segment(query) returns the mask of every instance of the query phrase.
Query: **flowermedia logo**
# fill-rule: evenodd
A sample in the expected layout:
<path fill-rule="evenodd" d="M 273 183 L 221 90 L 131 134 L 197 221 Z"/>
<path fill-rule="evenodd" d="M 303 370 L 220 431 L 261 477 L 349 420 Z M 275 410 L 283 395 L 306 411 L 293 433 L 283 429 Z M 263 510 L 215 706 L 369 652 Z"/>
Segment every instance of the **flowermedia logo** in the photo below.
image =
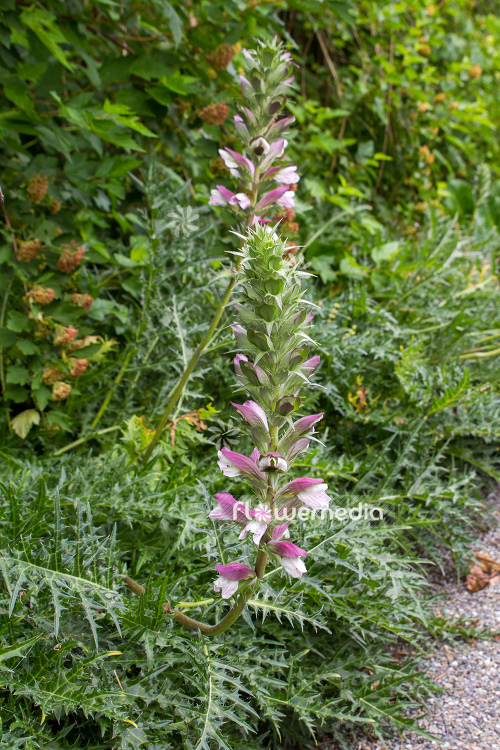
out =
<path fill-rule="evenodd" d="M 297 519 L 303 521 L 313 520 L 317 519 L 323 521 L 327 519 L 331 521 L 384 521 L 384 509 L 373 504 L 361 502 L 351 507 L 333 506 L 319 510 L 303 506 L 287 506 L 271 509 L 263 505 L 253 508 L 243 503 L 236 503 L 232 509 L 233 520 L 241 523 L 242 514 L 248 521 L 254 520 L 267 523 L 275 522 L 280 523 Z"/>

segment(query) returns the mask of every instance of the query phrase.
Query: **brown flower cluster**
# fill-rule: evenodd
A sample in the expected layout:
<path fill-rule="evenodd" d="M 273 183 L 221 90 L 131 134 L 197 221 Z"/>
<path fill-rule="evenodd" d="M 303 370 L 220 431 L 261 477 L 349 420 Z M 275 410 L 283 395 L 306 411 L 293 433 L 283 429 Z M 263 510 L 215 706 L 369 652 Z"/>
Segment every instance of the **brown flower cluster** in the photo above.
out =
<path fill-rule="evenodd" d="M 74 342 L 77 337 L 78 333 L 78 329 L 72 326 L 63 327 L 65 326 L 56 325 L 55 330 L 54 345 L 59 346 L 63 346 Z"/>
<path fill-rule="evenodd" d="M 77 240 L 72 240 L 71 245 L 65 244 L 62 245 L 62 252 L 57 262 L 56 266 L 58 270 L 64 273 L 72 273 L 81 262 L 85 254 L 84 248 L 75 241 Z"/>
<path fill-rule="evenodd" d="M 42 377 L 43 382 L 47 385 L 53 385 L 55 382 L 60 381 L 64 378 L 64 373 L 56 367 L 45 367 L 43 372 Z"/>
<path fill-rule="evenodd" d="M 234 55 L 232 48 L 229 44 L 223 44 L 218 47 L 212 55 L 206 55 L 207 61 L 217 70 L 225 70 L 231 61 Z"/>
<path fill-rule="evenodd" d="M 37 257 L 40 252 L 41 248 L 41 242 L 38 238 L 34 238 L 36 239 L 26 241 L 22 241 L 17 244 L 17 251 L 15 254 L 18 261 L 28 262 L 32 260 Z"/>
<path fill-rule="evenodd" d="M 37 175 L 28 181 L 28 199 L 33 203 L 38 204 L 43 201 L 47 192 L 49 184 L 49 180 L 47 176 L 43 176 L 36 174 Z"/>
<path fill-rule="evenodd" d="M 214 102 L 204 107 L 199 113 L 201 119 L 208 124 L 221 125 L 226 121 L 229 113 L 229 106 L 223 102 L 214 103 Z"/>
<path fill-rule="evenodd" d="M 74 340 L 69 350 L 73 352 L 78 349 L 97 343 L 99 343 L 99 337 L 94 335 L 86 335 L 82 339 Z"/>
<path fill-rule="evenodd" d="M 471 79 L 477 79 L 481 76 L 482 72 L 481 66 L 477 63 L 476 64 L 471 66 L 468 70 L 468 74 Z"/>
<path fill-rule="evenodd" d="M 61 401 L 65 399 L 69 396 L 72 389 L 71 385 L 65 382 L 58 381 L 53 384 L 51 400 L 56 401 Z"/>
<path fill-rule="evenodd" d="M 295 221 L 296 213 L 292 208 L 283 208 L 272 217 L 277 221 L 281 220 L 280 230 L 288 234 L 294 235 L 298 234 L 299 228 L 299 224 Z M 298 248 L 294 251 L 297 252 Z"/>
<path fill-rule="evenodd" d="M 54 289 L 36 285 L 35 287 L 24 295 L 23 300 L 26 303 L 31 299 L 37 304 L 44 306 L 50 304 L 54 300 L 56 295 Z"/>
<path fill-rule="evenodd" d="M 70 371 L 71 377 L 76 378 L 80 376 L 87 368 L 88 364 L 88 359 L 84 358 L 71 360 L 71 367 Z"/>
<path fill-rule="evenodd" d="M 91 297 L 91 295 L 86 293 L 82 294 L 77 293 L 73 293 L 71 296 L 73 303 L 80 307 L 84 308 L 87 313 L 94 302 L 94 298 Z"/>

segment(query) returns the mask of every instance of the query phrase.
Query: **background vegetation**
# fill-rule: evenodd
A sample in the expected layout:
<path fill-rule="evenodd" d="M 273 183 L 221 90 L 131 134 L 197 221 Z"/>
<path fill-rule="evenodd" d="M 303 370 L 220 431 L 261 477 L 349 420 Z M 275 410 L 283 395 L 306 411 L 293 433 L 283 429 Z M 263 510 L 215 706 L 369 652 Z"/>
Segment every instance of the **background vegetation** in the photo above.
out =
<path fill-rule="evenodd" d="M 420 597 L 429 564 L 451 551 L 460 567 L 488 485 L 499 477 L 498 288 L 498 99 L 500 23 L 492 3 L 457 0 L 439 4 L 371 2 L 205 3 L 19 2 L 4 0 L 0 16 L 3 223 L 0 253 L 0 364 L 2 407 L 0 658 L 1 748 L 270 748 L 310 742 L 317 732 L 344 737 L 353 725 L 384 732 L 389 724 L 411 724 L 404 710 L 423 701 L 430 687 L 416 669 L 425 633 L 455 637 L 452 627 L 427 613 Z M 226 407 L 235 386 L 228 356 L 230 311 L 192 377 L 152 459 L 145 467 L 138 462 L 179 374 L 205 331 L 226 283 L 229 226 L 207 206 L 211 186 L 225 174 L 216 149 L 236 142 L 231 123 L 242 47 L 275 33 L 290 41 L 297 65 L 296 92 L 288 107 L 297 119 L 290 146 L 301 176 L 296 213 L 282 224 L 291 241 L 306 245 L 306 257 L 317 276 L 308 293 L 319 306 L 315 330 L 324 360 L 309 405 L 327 411 L 321 447 L 310 455 L 307 474 L 326 477 L 334 494 L 354 503 L 363 494 L 385 498 L 393 523 L 381 532 L 364 521 L 302 528 L 302 541 L 311 552 L 310 574 L 287 591 L 278 575 L 269 575 L 264 596 L 252 603 L 245 620 L 210 644 L 169 624 L 162 603 L 200 601 L 199 617 L 214 619 L 221 605 L 210 600 L 211 572 L 219 541 L 206 516 L 214 492 L 223 487 L 213 462 L 217 444 L 234 445 L 234 426 Z M 127 573 L 146 588 L 138 597 L 123 582 Z"/>

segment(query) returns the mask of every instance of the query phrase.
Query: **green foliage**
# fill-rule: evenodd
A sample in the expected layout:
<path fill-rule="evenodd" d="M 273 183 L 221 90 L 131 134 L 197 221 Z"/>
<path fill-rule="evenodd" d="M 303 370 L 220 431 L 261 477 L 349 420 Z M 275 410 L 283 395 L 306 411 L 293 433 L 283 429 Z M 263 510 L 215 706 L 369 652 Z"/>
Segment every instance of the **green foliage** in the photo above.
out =
<path fill-rule="evenodd" d="M 498 330 L 490 328 L 499 315 L 498 283 L 491 269 L 498 249 L 498 236 L 467 237 L 447 222 L 430 228 L 426 241 L 405 243 L 396 256 L 376 266 L 366 251 L 357 253 L 356 260 L 365 271 L 364 278 L 350 278 L 344 288 L 322 302 L 323 319 L 316 334 L 327 358 L 322 380 L 331 406 L 329 440 L 333 456 L 343 455 L 342 461 L 354 467 L 353 478 L 361 479 L 363 488 L 392 497 L 400 511 L 429 521 L 415 532 L 427 554 L 438 556 L 439 544 L 445 541 L 460 562 L 470 532 L 471 512 L 480 508 L 475 471 L 479 470 L 483 481 L 498 480 L 500 465 L 495 444 L 500 433 L 497 352 Z M 368 466 L 376 482 L 362 478 Z"/>
<path fill-rule="evenodd" d="M 291 145 L 303 177 L 298 189 L 297 221 L 284 215 L 281 228 L 291 237 L 312 238 L 337 205 L 346 208 L 354 199 L 369 200 L 376 212 L 349 223 L 339 231 L 320 233 L 307 251 L 323 282 L 365 274 L 346 247 L 381 231 L 381 221 L 414 233 L 426 212 L 450 211 L 487 229 L 498 223 L 497 148 L 493 125 L 497 118 L 498 20 L 485 5 L 470 12 L 469 0 L 431 6 L 421 0 L 404 10 L 401 4 L 374 4 L 369 0 L 304 4 L 292 1 L 290 18 L 270 5 L 185 3 L 151 3 L 146 14 L 128 2 L 118 12 L 108 2 L 68 3 L 52 0 L 18 10 L 13 0 L 3 5 L 0 20 L 0 64 L 2 79 L 2 183 L 10 225 L 3 226 L 0 264 L 4 305 L 0 323 L 2 391 L 11 418 L 26 412 L 11 428 L 20 436 L 38 433 L 43 444 L 53 445 L 62 429 L 81 437 L 80 424 L 90 426 L 123 366 L 137 384 L 134 401 L 150 386 L 141 380 L 144 304 L 156 283 L 150 270 L 158 263 L 150 256 L 175 242 L 174 229 L 167 219 L 153 239 L 140 210 L 153 205 L 136 180 L 145 155 L 150 153 L 169 190 L 164 215 L 186 203 L 185 180 L 202 215 L 212 185 L 225 175 L 217 156 L 218 146 L 238 146 L 233 132 L 223 122 L 235 97 L 241 46 L 280 31 L 294 38 L 300 87 L 289 108 L 298 118 Z M 81 358 L 94 360 L 76 382 L 72 377 L 74 352 L 54 346 L 55 325 L 78 328 L 80 338 L 97 335 Z M 84 261 L 72 274 L 56 269 L 62 246 L 74 241 L 85 249 Z M 42 308 L 22 300 L 39 285 L 55 290 L 55 300 Z M 227 242 L 205 233 L 215 228 L 207 223 L 201 233 L 208 240 L 196 249 L 219 257 Z M 40 380 L 46 367 L 60 371 L 67 386 L 55 390 Z M 40 242 L 39 255 L 31 260 L 16 259 L 14 236 L 18 248 Z M 73 302 L 73 294 L 89 295 L 96 300 L 88 311 Z M 157 341 L 154 346 L 163 362 L 170 357 L 169 342 Z M 491 176 L 477 175 L 476 187 L 470 187 L 479 159 Z M 188 273 L 184 278 L 203 287 L 208 277 Z M 390 252 L 383 241 L 375 256 Z M 106 342 L 117 339 L 112 356 Z M 200 323 L 209 317 L 200 310 Z"/>
<path fill-rule="evenodd" d="M 306 738 L 315 727 L 323 729 L 342 723 L 367 723 L 382 728 L 386 714 L 402 726 L 412 724 L 400 714 L 411 702 L 414 678 L 426 692 L 426 681 L 416 675 L 414 658 L 394 667 L 385 646 L 399 637 L 414 637 L 423 618 L 417 594 L 422 578 L 409 568 L 409 553 L 397 554 L 403 541 L 397 527 L 381 533 L 364 522 L 303 529 L 301 542 L 315 548 L 315 563 L 308 577 L 285 594 L 277 570 L 267 575 L 265 590 L 252 604 L 240 626 L 208 643 L 172 624 L 163 611 L 164 601 L 177 602 L 175 593 L 189 583 L 194 601 L 205 595 L 209 560 L 216 558 L 217 538 L 208 528 L 204 508 L 192 506 L 192 523 L 187 523 L 185 506 L 193 491 L 178 485 L 174 496 L 162 483 L 163 512 L 160 524 L 142 513 L 143 523 L 119 521 L 110 538 L 93 524 L 113 528 L 112 518 L 122 514 L 111 495 L 102 495 L 93 520 L 81 510 L 105 482 L 115 487 L 115 493 L 130 493 L 131 477 L 125 472 L 117 484 L 119 466 L 90 459 L 86 465 L 67 460 L 62 476 L 57 468 L 31 466 L 3 490 L 1 498 L 2 569 L 4 576 L 0 628 L 6 672 L 0 672 L 4 715 L 3 742 L 28 741 L 36 748 L 56 741 L 59 747 L 72 747 L 78 733 L 92 747 L 122 747 L 249 748 L 259 746 L 265 737 Z M 142 572 L 129 568 L 144 584 L 147 592 L 140 597 L 128 592 L 123 580 L 132 534 L 138 548 L 149 549 L 155 560 Z M 201 604 L 203 619 L 220 616 L 221 603 Z M 179 535 L 182 556 L 172 555 L 171 534 Z M 153 478 L 149 473 L 141 478 L 142 488 Z M 80 497 L 75 505 L 65 499 L 70 494 Z"/>
<path fill-rule="evenodd" d="M 485 522 L 483 490 L 499 479 L 498 280 L 498 121 L 499 23 L 493 4 L 454 0 L 444 4 L 317 0 L 292 0 L 284 7 L 258 3 L 153 2 L 145 4 L 48 0 L 32 5 L 5 1 L 0 12 L 2 186 L 5 197 L 0 254 L 0 373 L 5 418 L 0 495 L 0 748 L 37 748 L 247 750 L 314 744 L 318 732 L 341 737 L 351 727 L 409 727 L 408 709 L 420 705 L 432 688 L 419 671 L 421 636 L 470 637 L 470 630 L 429 616 L 424 602 L 426 559 L 439 563 L 448 549 L 463 566 L 474 527 Z M 352 507 L 365 498 L 384 507 L 387 523 L 325 521 L 298 528 L 296 542 L 308 550 L 308 575 L 288 589 L 276 569 L 235 627 L 209 643 L 173 624 L 162 607 L 166 601 L 207 622 L 219 621 L 226 605 L 210 597 L 214 561 L 238 541 L 207 521 L 214 492 L 228 490 L 214 466 L 215 444 L 234 447 L 234 427 L 226 408 L 235 391 L 229 360 L 231 308 L 191 378 L 147 469 L 137 462 L 169 394 L 205 332 L 229 275 L 223 259 L 237 244 L 206 207 L 211 187 L 227 177 L 217 157 L 218 146 L 239 147 L 227 120 L 236 92 L 241 47 L 277 33 L 295 40 L 297 93 L 289 108 L 298 119 L 289 144 L 302 178 L 297 189 L 297 216 L 283 215 L 281 228 L 305 245 L 312 278 L 307 295 L 317 306 L 313 334 L 323 351 L 315 389 L 300 408 L 326 412 L 314 450 L 297 465 L 301 473 L 327 480 L 337 502 Z M 72 351 L 71 341 L 54 342 L 74 327 L 86 347 Z M 147 590 L 141 597 L 128 589 L 126 573 Z M 72 377 L 75 359 L 89 359 L 87 370 Z M 408 645 L 408 658 L 393 657 L 403 641 Z"/>

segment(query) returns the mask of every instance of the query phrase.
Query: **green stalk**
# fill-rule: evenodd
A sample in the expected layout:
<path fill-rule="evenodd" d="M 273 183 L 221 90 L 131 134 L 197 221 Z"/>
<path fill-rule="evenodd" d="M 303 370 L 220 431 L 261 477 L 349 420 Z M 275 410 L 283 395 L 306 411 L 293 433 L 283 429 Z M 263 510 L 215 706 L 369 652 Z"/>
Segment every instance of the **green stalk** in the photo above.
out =
<path fill-rule="evenodd" d="M 267 562 L 267 553 L 263 549 L 259 549 L 258 553 L 255 567 L 255 571 L 259 580 L 262 580 L 265 570 Z"/>
<path fill-rule="evenodd" d="M 77 446 L 85 443 L 92 439 L 100 436 L 120 429 L 120 426 L 112 426 L 78 439 L 53 453 L 53 456 L 59 456 Z"/>
<path fill-rule="evenodd" d="M 160 438 L 162 432 L 176 403 L 181 395 L 188 380 L 197 363 L 199 358 L 211 339 L 217 327 L 223 312 L 229 301 L 237 279 L 236 275 L 231 280 L 226 290 L 222 300 L 207 332 L 198 346 L 193 355 L 176 387 L 166 408 L 158 424 L 154 435 L 146 450 L 141 463 L 146 463 L 149 459 Z M 236 267 L 237 272 L 239 269 L 239 262 Z"/>
<path fill-rule="evenodd" d="M 98 412 L 91 425 L 92 428 L 95 428 L 99 422 L 111 400 L 116 388 L 122 379 L 125 373 L 131 358 L 136 352 L 136 348 L 131 348 L 127 353 L 125 359 L 121 368 L 105 398 Z"/>
<path fill-rule="evenodd" d="M 0 315 L 0 327 L 3 327 L 6 308 L 8 298 L 13 279 L 11 278 L 6 288 L 3 300 L 2 307 Z M 0 342 L 0 381 L 2 390 L 2 394 L 4 394 L 6 389 L 5 376 L 4 378 L 3 355 L 3 350 Z"/>
<path fill-rule="evenodd" d="M 231 626 L 239 617 L 242 613 L 251 594 L 251 589 L 246 591 L 244 596 L 239 596 L 237 602 L 221 621 L 212 626 L 204 624 L 189 617 L 175 608 L 171 610 L 166 604 L 163 609 L 168 613 L 174 615 L 174 620 L 178 623 L 191 630 L 198 631 L 207 636 L 214 636 L 223 632 Z"/>
<path fill-rule="evenodd" d="M 155 433 L 142 458 L 142 463 L 146 463 L 149 459 L 160 438 L 162 432 L 176 403 L 182 395 L 189 378 L 197 363 L 199 358 L 211 339 L 216 329 L 224 310 L 228 303 L 237 280 L 237 273 L 240 267 L 240 260 L 237 261 L 236 268 L 236 274 L 231 280 L 228 286 L 221 302 L 213 319 L 209 329 L 195 351 L 182 377 L 179 381 L 156 428 Z M 256 167 L 252 186 L 253 206 L 257 204 L 260 175 L 260 169 Z M 251 226 L 254 216 L 253 211 L 247 218 L 245 222 L 246 226 Z"/>

